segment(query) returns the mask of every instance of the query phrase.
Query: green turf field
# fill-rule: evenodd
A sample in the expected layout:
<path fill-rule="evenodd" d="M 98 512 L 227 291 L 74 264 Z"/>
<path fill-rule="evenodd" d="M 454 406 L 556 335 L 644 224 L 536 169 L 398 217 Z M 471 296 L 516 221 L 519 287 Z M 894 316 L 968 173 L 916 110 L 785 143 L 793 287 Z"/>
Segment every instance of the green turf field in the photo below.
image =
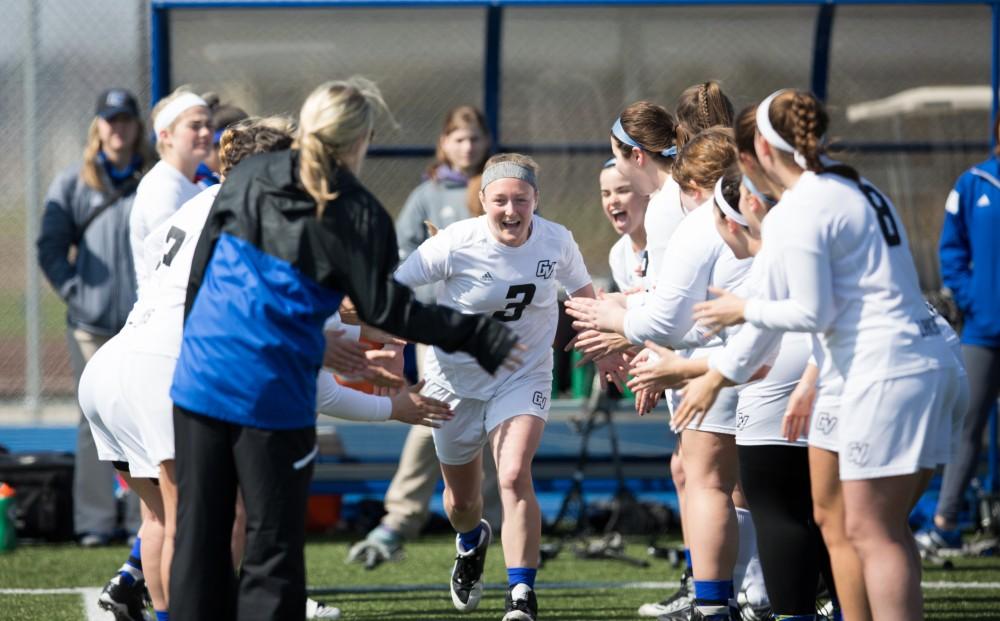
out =
<path fill-rule="evenodd" d="M 369 571 L 343 563 L 349 542 L 311 542 L 307 548 L 309 587 L 323 594 L 319 598 L 343 608 L 345 619 L 392 619 L 398 621 L 421 621 L 441 619 L 496 620 L 502 616 L 504 571 L 499 547 L 495 545 L 488 560 L 486 597 L 478 612 L 461 616 L 452 608 L 446 586 L 452 562 L 453 539 L 437 536 L 407 546 L 407 559 Z M 0 621 L 68 620 L 86 621 L 82 596 L 74 592 L 36 593 L 23 591 L 50 589 L 55 590 L 101 586 L 129 552 L 124 546 L 89 550 L 70 545 L 22 547 L 0 557 Z M 648 583 L 676 581 L 680 574 L 664 561 L 653 559 L 649 568 L 634 567 L 615 560 L 577 560 L 567 551 L 540 571 L 537 585 L 542 619 L 575 620 L 637 619 L 635 611 L 642 602 L 658 600 L 664 593 L 663 587 L 651 588 Z M 926 567 L 924 576 L 927 620 L 1000 619 L 1000 557 L 957 561 L 954 571 Z M 644 546 L 636 542 L 628 547 L 629 554 L 644 558 Z"/>

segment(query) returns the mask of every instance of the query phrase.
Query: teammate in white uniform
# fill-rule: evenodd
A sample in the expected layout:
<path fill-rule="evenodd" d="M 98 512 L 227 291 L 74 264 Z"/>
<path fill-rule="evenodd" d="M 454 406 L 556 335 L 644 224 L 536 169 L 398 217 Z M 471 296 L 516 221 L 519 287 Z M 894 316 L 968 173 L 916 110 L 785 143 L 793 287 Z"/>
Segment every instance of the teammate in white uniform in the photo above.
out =
<path fill-rule="evenodd" d="M 145 239 L 183 204 L 197 195 L 202 190 L 194 181 L 197 166 L 211 153 L 212 143 L 211 117 L 207 104 L 200 96 L 179 89 L 156 104 L 153 111 L 153 123 L 156 136 L 156 147 L 161 159 L 143 178 L 137 189 L 135 203 L 129 219 L 131 246 L 138 290 L 142 287 L 159 258 L 159 252 L 148 256 Z"/>
<path fill-rule="evenodd" d="M 605 162 L 599 177 L 602 207 L 616 233 L 620 236 L 609 252 L 608 258 L 613 280 L 618 290 L 622 292 L 628 292 L 645 289 L 645 277 L 648 267 L 647 237 L 645 232 L 644 221 L 649 198 L 635 191 L 628 179 L 618 171 L 613 158 Z"/>
<path fill-rule="evenodd" d="M 731 131 L 724 128 L 711 128 L 700 133 L 684 146 L 674 167 L 674 175 L 683 191 L 682 199 L 690 211 L 678 227 L 666 251 L 657 284 L 642 307 L 625 309 L 615 298 L 592 303 L 584 299 L 567 302 L 567 310 L 583 328 L 615 331 L 624 334 L 633 344 L 648 342 L 683 350 L 692 349 L 684 355 L 699 357 L 708 355 L 712 348 L 701 347 L 707 339 L 696 328 L 692 313 L 695 304 L 708 298 L 710 286 L 738 286 L 746 276 L 752 260 L 736 258 L 715 229 L 712 187 L 725 170 L 737 162 Z M 752 521 L 747 510 L 737 515 L 736 506 L 747 507 L 737 488 L 737 455 L 734 441 L 737 393 L 731 389 L 726 399 L 719 402 L 711 415 L 681 438 L 686 490 L 681 509 L 694 558 L 695 602 L 702 615 L 728 615 L 732 603 L 728 587 L 742 584 L 745 572 L 754 555 Z M 738 528 L 748 546 L 740 551 L 737 541 Z M 766 594 L 760 589 L 756 603 L 762 605 L 766 602 Z"/>
<path fill-rule="evenodd" d="M 165 536 L 150 536 L 148 528 L 144 528 L 143 553 L 156 576 L 149 584 L 156 610 L 167 610 L 166 593 L 176 525 L 176 485 L 173 472 L 174 449 L 173 404 L 168 395 L 180 346 L 188 278 L 194 249 L 220 186 L 213 185 L 182 206 L 146 238 L 147 252 L 152 247 L 162 248 L 122 332 L 101 348 L 87 367 L 80 388 L 81 408 L 92 422 L 100 459 L 127 463 L 129 471 L 145 501 L 155 509 L 156 523 L 165 525 Z M 433 426 L 450 417 L 445 405 L 408 392 L 393 399 L 372 396 L 338 386 L 331 373 L 323 371 L 318 375 L 317 412 L 353 420 L 380 421 L 392 418 L 413 424 Z M 243 158 L 254 153 L 290 147 L 292 126 L 282 118 L 244 120 L 227 131 L 221 144 L 224 174 Z M 306 618 L 339 618 L 338 610 L 309 599 Z M 242 555 L 242 523 L 234 531 L 236 563 Z M 144 480 L 159 478 L 159 489 Z"/>
<path fill-rule="evenodd" d="M 508 575 L 505 621 L 536 619 L 537 603 L 533 587 L 538 562 L 541 520 L 531 478 L 531 462 L 539 444 L 549 409 L 553 360 L 552 347 L 557 321 L 557 296 L 560 285 L 572 295 L 593 297 L 594 290 L 579 250 L 569 230 L 534 214 L 538 202 L 537 166 L 532 159 L 515 153 L 493 156 L 485 166 L 480 195 L 486 215 L 452 224 L 419 246 L 396 271 L 396 279 L 410 287 L 440 282 L 438 302 L 466 313 L 492 313 L 492 317 L 509 323 L 523 346 L 523 363 L 517 370 L 501 369 L 493 376 L 481 370 L 470 356 L 431 348 L 425 362 L 425 394 L 450 404 L 456 417 L 434 431 L 434 442 L 446 484 L 444 502 L 450 520 L 457 533 L 457 555 L 451 581 L 452 602 L 459 611 L 475 610 L 481 600 L 483 563 L 491 537 L 489 524 L 482 518 L 482 447 L 489 441 L 496 464 L 504 516 L 502 540 Z M 602 376 L 610 370 L 610 357 L 597 362 Z"/>
<path fill-rule="evenodd" d="M 959 367 L 935 320 L 925 307 L 906 240 L 889 200 L 847 166 L 830 166 L 820 160 L 820 142 L 828 124 L 825 110 L 811 94 L 779 90 L 758 107 L 756 151 L 765 173 L 784 188 L 780 213 L 773 213 L 764 229 L 764 248 L 774 248 L 767 275 L 788 289 L 788 299 L 750 300 L 743 307 L 742 318 L 759 327 L 779 330 L 816 332 L 844 379 L 840 420 L 840 475 L 843 482 L 846 531 L 860 558 L 873 616 L 880 619 L 922 618 L 919 557 L 907 523 L 909 509 L 926 485 L 933 467 L 949 459 L 954 405 L 962 393 Z M 681 415 L 695 417 L 704 411 L 713 387 L 724 383 L 716 371 L 691 384 Z"/>

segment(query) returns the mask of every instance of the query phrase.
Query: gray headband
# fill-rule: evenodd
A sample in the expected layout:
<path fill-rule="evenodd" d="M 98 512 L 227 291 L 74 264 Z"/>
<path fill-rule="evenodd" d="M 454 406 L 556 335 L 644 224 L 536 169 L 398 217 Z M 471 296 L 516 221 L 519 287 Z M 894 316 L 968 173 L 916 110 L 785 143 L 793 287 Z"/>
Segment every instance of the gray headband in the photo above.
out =
<path fill-rule="evenodd" d="M 538 192 L 538 189 L 534 173 L 530 168 L 514 162 L 508 161 L 504 161 L 492 165 L 485 169 L 482 175 L 481 187 L 484 191 L 488 184 L 499 179 L 511 178 L 521 180 L 529 184 Z"/>

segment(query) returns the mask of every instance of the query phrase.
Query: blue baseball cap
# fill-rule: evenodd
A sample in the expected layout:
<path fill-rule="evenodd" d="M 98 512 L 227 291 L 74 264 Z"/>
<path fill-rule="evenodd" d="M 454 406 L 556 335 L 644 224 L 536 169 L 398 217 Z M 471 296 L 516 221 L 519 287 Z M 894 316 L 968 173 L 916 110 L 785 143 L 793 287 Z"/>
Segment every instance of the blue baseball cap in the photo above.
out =
<path fill-rule="evenodd" d="M 98 99 L 95 114 L 107 120 L 108 120 L 119 114 L 125 114 L 131 117 L 135 118 L 139 117 L 138 105 L 135 96 L 125 89 L 113 88 L 101 93 Z"/>

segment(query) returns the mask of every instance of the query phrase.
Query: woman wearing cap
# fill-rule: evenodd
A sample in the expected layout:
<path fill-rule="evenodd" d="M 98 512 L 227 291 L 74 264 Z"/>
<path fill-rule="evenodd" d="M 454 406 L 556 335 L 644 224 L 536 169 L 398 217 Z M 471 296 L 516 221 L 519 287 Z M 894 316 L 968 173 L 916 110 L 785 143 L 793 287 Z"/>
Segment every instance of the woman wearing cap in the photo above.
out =
<path fill-rule="evenodd" d="M 77 381 L 87 361 L 100 346 L 121 329 L 135 299 L 135 282 L 128 237 L 128 221 L 139 179 L 156 159 L 147 144 L 135 97 L 124 89 L 111 89 L 101 94 L 89 128 L 81 162 L 66 169 L 52 183 L 46 196 L 40 234 L 37 243 L 39 264 L 54 290 L 67 304 L 68 341 L 74 377 Z M 74 485 L 74 528 L 84 544 L 106 544 L 116 529 L 117 509 L 113 491 L 113 471 L 110 465 L 98 462 L 89 425 L 81 415 L 77 439 Z"/>
<path fill-rule="evenodd" d="M 539 558 L 541 519 L 532 484 L 531 464 L 541 438 L 549 408 L 553 359 L 551 348 L 557 323 L 557 296 L 560 285 L 574 296 L 594 297 L 594 289 L 576 243 L 568 230 L 535 214 L 538 203 L 537 165 L 531 158 L 517 154 L 500 154 L 488 159 L 483 173 L 480 197 L 486 214 L 451 225 L 420 245 L 397 270 L 395 279 L 411 287 L 441 282 L 437 301 L 465 313 L 487 313 L 508 325 L 526 348 L 524 364 L 517 370 L 502 370 L 494 375 L 482 372 L 466 354 L 450 354 L 436 347 L 429 350 L 425 363 L 425 394 L 450 404 L 456 417 L 434 430 L 435 447 L 445 480 L 444 505 L 457 536 L 457 553 L 450 584 L 453 605 L 463 613 L 476 609 L 482 597 L 484 560 L 493 535 L 489 523 L 482 519 L 482 449 L 488 442 L 495 460 L 503 512 L 502 544 L 509 578 L 504 620 L 534 621 L 538 611 L 533 586 Z M 602 377 L 614 367 L 610 358 L 598 362 Z"/>
<path fill-rule="evenodd" d="M 179 89 L 157 103 L 152 114 L 157 150 L 161 159 L 144 178 L 137 189 L 135 204 L 129 220 L 131 244 L 137 288 L 141 288 L 160 258 L 160 252 L 150 253 L 144 244 L 144 239 L 184 203 L 197 195 L 202 190 L 194 181 L 199 164 L 209 155 L 212 140 L 211 117 L 207 104 L 200 96 L 185 90 Z"/>

